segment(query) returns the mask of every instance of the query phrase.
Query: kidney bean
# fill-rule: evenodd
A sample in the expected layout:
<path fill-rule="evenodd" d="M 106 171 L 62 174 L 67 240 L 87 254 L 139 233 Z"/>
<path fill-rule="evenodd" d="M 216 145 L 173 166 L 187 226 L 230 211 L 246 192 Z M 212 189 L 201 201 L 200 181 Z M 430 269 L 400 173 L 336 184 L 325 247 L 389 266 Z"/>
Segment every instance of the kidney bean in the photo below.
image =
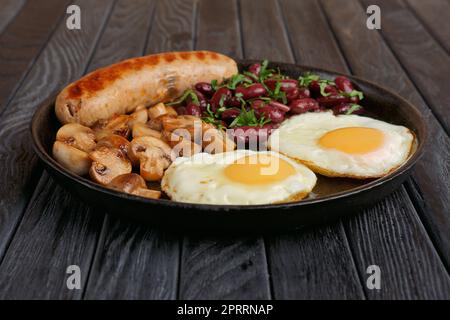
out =
<path fill-rule="evenodd" d="M 285 118 L 285 113 L 279 109 L 268 105 L 259 109 L 255 112 L 256 114 L 259 118 L 263 116 L 266 118 L 270 119 L 273 123 L 281 123 Z"/>
<path fill-rule="evenodd" d="M 233 96 L 228 100 L 228 101 L 227 105 L 231 107 L 239 107 L 241 106 L 241 102 L 237 97 Z"/>
<path fill-rule="evenodd" d="M 230 123 L 239 115 L 241 111 L 239 109 L 232 108 L 225 110 L 221 115 L 221 119 L 229 123 Z"/>
<path fill-rule="evenodd" d="M 186 106 L 186 113 L 187 115 L 191 115 L 199 117 L 202 115 L 202 111 L 200 107 L 200 106 L 197 105 L 193 103 L 191 103 Z"/>
<path fill-rule="evenodd" d="M 259 76 L 261 68 L 261 64 L 257 63 L 253 64 L 248 67 L 248 71 L 256 75 L 257 76 Z"/>
<path fill-rule="evenodd" d="M 349 98 L 341 95 L 329 95 L 331 96 L 323 97 L 319 97 L 316 99 L 319 104 L 324 107 L 332 107 L 338 104 L 343 103 L 349 102 L 350 100 Z"/>
<path fill-rule="evenodd" d="M 257 109 L 264 107 L 267 104 L 262 100 L 257 99 L 257 100 L 252 101 L 251 106 L 251 108 L 256 110 Z"/>
<path fill-rule="evenodd" d="M 338 89 L 344 92 L 349 93 L 353 91 L 354 89 L 353 85 L 349 79 L 343 76 L 340 76 L 336 77 L 334 82 L 335 82 Z"/>
<path fill-rule="evenodd" d="M 276 88 L 277 84 L 277 82 L 280 82 L 280 90 L 284 92 L 297 88 L 298 82 L 297 80 L 293 79 L 285 79 L 279 80 L 273 79 L 269 79 L 264 82 L 266 85 L 270 90 L 274 90 Z"/>
<path fill-rule="evenodd" d="M 309 90 L 313 91 L 312 92 L 317 94 L 320 93 L 320 84 L 318 80 L 313 80 L 309 85 Z"/>
<path fill-rule="evenodd" d="M 349 100 L 351 103 L 357 104 L 361 101 L 360 100 L 358 96 L 352 96 L 354 97 L 350 97 Z"/>
<path fill-rule="evenodd" d="M 300 90 L 298 88 L 294 88 L 285 92 L 286 94 L 286 98 L 288 102 L 289 102 L 298 98 L 300 93 Z"/>
<path fill-rule="evenodd" d="M 300 99 L 297 99 L 293 101 L 289 104 L 291 112 L 295 114 L 300 114 L 312 111 L 319 109 L 319 105 L 317 101 L 311 98 L 304 98 Z"/>
<path fill-rule="evenodd" d="M 210 101 L 211 108 L 214 113 L 219 107 L 220 101 L 222 98 L 222 96 L 226 96 L 223 99 L 224 105 L 226 105 L 232 95 L 232 93 L 228 88 L 224 87 L 220 88 L 213 94 L 213 95 Z"/>
<path fill-rule="evenodd" d="M 345 114 L 351 109 L 352 109 L 355 104 L 351 103 L 342 103 L 337 105 L 332 109 L 334 114 L 337 115 L 341 114 Z M 351 114 L 360 114 L 364 113 L 364 111 L 363 107 L 358 105 L 360 107 L 354 110 L 353 110 Z"/>
<path fill-rule="evenodd" d="M 271 134 L 273 126 L 266 125 L 261 127 L 251 126 L 245 126 L 234 128 L 231 132 L 231 137 L 239 145 L 248 144 L 250 140 L 254 141 L 254 139 L 258 139 L 258 144 L 261 146 L 262 143 L 266 143 L 269 135 Z"/>
<path fill-rule="evenodd" d="M 270 106 L 279 110 L 283 112 L 288 112 L 290 111 L 290 107 L 286 105 L 276 101 L 270 101 L 269 104 Z"/>
<path fill-rule="evenodd" d="M 255 84 L 254 84 L 247 87 L 242 86 L 238 86 L 235 91 L 237 95 L 239 93 L 242 94 L 242 99 L 250 99 L 258 97 L 264 96 L 268 93 L 267 92 L 263 85 L 259 83 Z"/>
<path fill-rule="evenodd" d="M 326 85 L 324 89 L 324 91 L 325 93 L 333 95 L 337 95 L 338 94 L 338 90 L 337 87 L 336 87 L 332 85 Z"/>
<path fill-rule="evenodd" d="M 213 95 L 214 91 L 210 83 L 202 82 L 200 82 L 195 85 L 195 89 L 200 92 L 206 96 L 210 97 Z"/>
<path fill-rule="evenodd" d="M 306 87 L 300 87 L 299 89 L 299 93 L 298 98 L 309 98 L 311 95 L 310 90 Z"/>
<path fill-rule="evenodd" d="M 199 104 L 198 104 L 202 109 L 206 109 L 207 105 L 208 102 L 206 97 L 200 92 L 195 90 L 196 91 L 194 91 L 199 101 Z M 189 95 L 186 100 L 186 105 L 193 103 L 194 103 L 191 96 Z"/>

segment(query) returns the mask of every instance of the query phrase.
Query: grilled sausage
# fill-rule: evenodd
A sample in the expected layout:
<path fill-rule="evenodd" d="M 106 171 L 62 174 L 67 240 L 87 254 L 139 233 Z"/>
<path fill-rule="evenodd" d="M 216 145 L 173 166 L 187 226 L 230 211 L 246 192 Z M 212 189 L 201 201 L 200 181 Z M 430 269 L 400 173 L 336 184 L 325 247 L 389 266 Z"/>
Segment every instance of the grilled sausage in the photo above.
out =
<path fill-rule="evenodd" d="M 238 72 L 236 62 L 228 57 L 214 52 L 204 51 L 193 51 L 189 52 L 176 52 L 164 53 L 129 59 L 95 71 L 70 84 L 58 95 L 55 105 L 55 112 L 61 123 L 78 123 L 88 126 L 93 125 L 96 121 L 109 118 L 115 114 L 125 114 L 133 111 L 140 105 L 150 106 L 159 102 L 168 102 L 181 95 L 183 91 L 193 86 L 198 82 L 209 82 L 213 80 L 222 81 Z"/>

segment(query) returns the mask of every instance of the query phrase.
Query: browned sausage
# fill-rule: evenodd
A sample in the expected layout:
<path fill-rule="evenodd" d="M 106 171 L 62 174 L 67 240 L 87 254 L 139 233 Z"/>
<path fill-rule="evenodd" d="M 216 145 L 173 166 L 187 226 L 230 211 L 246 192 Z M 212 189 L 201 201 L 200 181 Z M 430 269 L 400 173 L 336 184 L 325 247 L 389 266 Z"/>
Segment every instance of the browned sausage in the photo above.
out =
<path fill-rule="evenodd" d="M 140 105 L 150 106 L 159 102 L 168 102 L 181 95 L 183 91 L 191 87 L 198 82 L 209 82 L 213 80 L 221 81 L 232 76 L 238 72 L 236 62 L 228 57 L 214 52 L 204 51 L 193 51 L 189 52 L 177 52 L 163 53 L 129 59 L 95 71 L 70 84 L 58 95 L 55 105 L 55 112 L 61 123 L 78 123 L 89 126 L 102 119 L 107 119 L 116 114 L 125 114 L 133 111 Z"/>

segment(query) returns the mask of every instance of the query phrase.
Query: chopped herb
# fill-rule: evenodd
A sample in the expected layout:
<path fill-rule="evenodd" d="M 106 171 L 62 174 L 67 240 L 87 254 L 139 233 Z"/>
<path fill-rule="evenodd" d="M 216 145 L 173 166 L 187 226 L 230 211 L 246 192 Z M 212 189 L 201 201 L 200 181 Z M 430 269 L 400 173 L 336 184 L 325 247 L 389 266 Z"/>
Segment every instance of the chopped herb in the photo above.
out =
<path fill-rule="evenodd" d="M 350 108 L 347 110 L 345 114 L 348 115 L 352 114 L 352 113 L 361 109 L 363 107 L 357 104 L 352 104 Z"/>
<path fill-rule="evenodd" d="M 218 88 L 218 84 L 217 79 L 216 81 L 215 79 L 211 81 L 211 86 L 214 91 L 216 91 Z"/>
<path fill-rule="evenodd" d="M 240 114 L 234 120 L 230 125 L 231 128 L 239 127 L 244 126 L 262 126 L 267 123 L 268 123 L 272 120 L 268 119 L 264 118 L 266 117 L 257 118 L 253 109 L 247 110 L 243 107 Z"/>
<path fill-rule="evenodd" d="M 344 93 L 344 95 L 349 97 L 353 97 L 357 96 L 360 100 L 364 99 L 364 97 L 363 92 L 356 90 L 354 90 L 349 93 Z"/>
<path fill-rule="evenodd" d="M 312 81 L 316 81 L 320 79 L 320 77 L 319 76 L 308 72 L 298 78 L 299 81 L 301 86 L 303 86 L 308 87 Z"/>
<path fill-rule="evenodd" d="M 179 99 L 174 101 L 170 103 L 166 103 L 166 105 L 176 105 L 180 104 L 185 101 L 188 97 L 189 95 L 191 98 L 193 103 L 199 105 L 199 100 L 196 94 L 193 90 L 189 89 L 187 89 Z"/>

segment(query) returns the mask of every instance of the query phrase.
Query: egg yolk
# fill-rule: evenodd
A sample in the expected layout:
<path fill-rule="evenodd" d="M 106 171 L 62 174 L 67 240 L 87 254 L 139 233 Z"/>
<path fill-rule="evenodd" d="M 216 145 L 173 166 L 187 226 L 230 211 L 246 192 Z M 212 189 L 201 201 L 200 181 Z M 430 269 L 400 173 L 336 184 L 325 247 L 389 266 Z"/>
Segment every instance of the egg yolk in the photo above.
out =
<path fill-rule="evenodd" d="M 373 128 L 361 127 L 347 127 L 330 131 L 323 135 L 319 140 L 319 145 L 325 148 L 332 148 L 350 154 L 365 154 L 376 150 L 382 146 L 384 138 L 383 133 L 379 130 Z"/>
<path fill-rule="evenodd" d="M 250 185 L 258 185 L 269 184 L 281 181 L 296 173 L 295 168 L 288 162 L 278 157 L 267 155 L 251 155 L 240 159 L 229 165 L 224 170 L 225 177 L 234 182 Z"/>

